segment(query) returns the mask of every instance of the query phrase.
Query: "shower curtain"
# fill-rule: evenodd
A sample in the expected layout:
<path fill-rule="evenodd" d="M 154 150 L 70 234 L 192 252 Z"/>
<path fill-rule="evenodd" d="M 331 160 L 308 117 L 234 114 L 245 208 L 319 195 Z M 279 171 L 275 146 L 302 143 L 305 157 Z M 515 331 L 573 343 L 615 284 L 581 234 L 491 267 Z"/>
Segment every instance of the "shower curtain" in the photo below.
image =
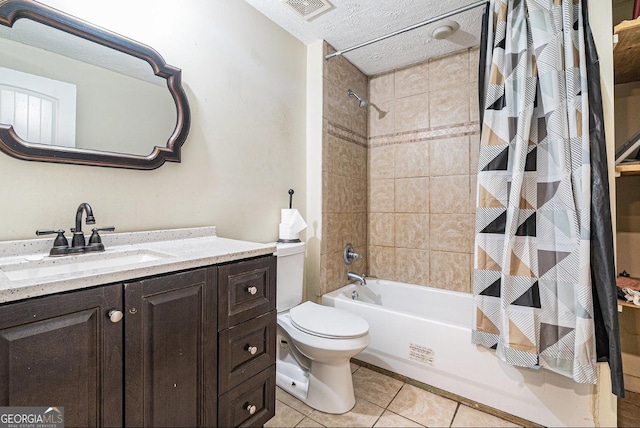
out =
<path fill-rule="evenodd" d="M 541 366 L 584 383 L 597 383 L 596 361 L 604 352 L 596 348 L 596 318 L 602 327 L 602 302 L 608 308 L 615 293 L 612 260 L 612 238 L 610 259 L 598 260 L 598 269 L 605 265 L 606 275 L 594 276 L 594 281 L 604 280 L 606 289 L 614 288 L 594 309 L 592 285 L 591 246 L 592 168 L 590 126 L 594 116 L 589 106 L 600 86 L 588 81 L 587 54 L 592 42 L 581 0 L 491 0 L 483 29 L 480 71 L 482 125 L 477 194 L 474 284 L 475 319 L 472 342 L 496 349 L 497 356 L 509 364 L 526 367 Z M 600 133 L 596 170 L 598 185 L 602 185 L 602 161 L 606 178 L 606 158 L 599 157 L 605 140 Z M 605 323 L 612 339 L 619 334 L 608 315 Z M 604 195 L 608 211 L 608 194 L 594 186 L 601 210 Z M 613 388 L 622 394 L 621 379 Z M 597 220 L 605 218 L 598 211 Z"/>

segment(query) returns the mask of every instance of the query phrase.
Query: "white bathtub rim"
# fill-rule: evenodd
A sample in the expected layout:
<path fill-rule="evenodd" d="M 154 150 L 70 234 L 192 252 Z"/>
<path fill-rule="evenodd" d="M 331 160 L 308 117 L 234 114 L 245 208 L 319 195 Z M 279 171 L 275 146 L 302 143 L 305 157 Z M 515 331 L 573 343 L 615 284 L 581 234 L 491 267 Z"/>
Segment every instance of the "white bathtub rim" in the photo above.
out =
<path fill-rule="evenodd" d="M 415 287 L 425 288 L 424 292 L 435 292 L 447 296 L 471 300 L 472 296 L 467 293 L 460 292 L 420 285 L 415 285 L 368 277 L 367 280 L 367 285 L 349 284 L 322 296 L 322 304 L 326 304 L 325 295 L 330 299 L 336 299 L 352 301 L 351 292 L 360 290 L 368 285 L 381 286 L 399 286 L 408 289 Z M 427 319 L 436 323 L 453 326 L 464 329 L 470 329 L 472 325 L 461 322 L 444 322 L 426 315 L 422 315 L 400 309 L 386 307 L 380 304 L 367 302 L 368 301 L 358 300 L 359 303 L 365 305 L 373 307 L 388 314 L 402 313 L 402 314 L 417 320 Z M 332 304 L 328 306 L 336 306 Z"/>

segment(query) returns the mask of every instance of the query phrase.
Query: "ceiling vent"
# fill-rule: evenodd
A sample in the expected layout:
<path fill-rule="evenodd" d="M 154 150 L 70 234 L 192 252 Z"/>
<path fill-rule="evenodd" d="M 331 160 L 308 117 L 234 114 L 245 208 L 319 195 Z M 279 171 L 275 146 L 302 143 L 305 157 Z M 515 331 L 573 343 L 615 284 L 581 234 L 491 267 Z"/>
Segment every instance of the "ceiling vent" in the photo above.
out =
<path fill-rule="evenodd" d="M 292 8 L 295 11 L 303 18 L 308 21 L 333 8 L 333 5 L 327 0 L 281 0 L 286 4 Z"/>

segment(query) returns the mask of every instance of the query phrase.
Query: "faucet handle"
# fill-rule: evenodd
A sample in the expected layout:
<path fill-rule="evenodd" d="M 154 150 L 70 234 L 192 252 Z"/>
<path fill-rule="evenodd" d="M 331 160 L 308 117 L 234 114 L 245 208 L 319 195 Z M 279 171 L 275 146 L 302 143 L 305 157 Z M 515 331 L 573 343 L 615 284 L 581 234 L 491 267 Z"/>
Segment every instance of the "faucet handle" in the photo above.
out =
<path fill-rule="evenodd" d="M 52 249 L 50 251 L 50 256 L 62 255 L 67 254 L 69 249 L 69 244 L 67 239 L 64 235 L 65 231 L 61 229 L 56 230 L 44 229 L 40 229 L 35 232 L 37 236 L 52 234 L 56 233 L 57 235 L 54 241 Z"/>
<path fill-rule="evenodd" d="M 100 231 L 106 231 L 111 232 L 115 231 L 115 227 L 113 226 L 104 226 L 106 227 L 93 228 L 91 229 L 93 233 L 96 233 Z"/>
<path fill-rule="evenodd" d="M 37 236 L 52 234 L 56 233 L 60 234 L 60 233 L 64 234 L 65 232 L 64 230 L 60 229 L 55 230 L 51 229 L 39 229 L 35 231 Z"/>
<path fill-rule="evenodd" d="M 348 243 L 345 247 L 343 253 L 343 260 L 346 265 L 350 265 L 354 259 L 361 259 L 362 255 L 356 252 L 352 244 Z"/>
<path fill-rule="evenodd" d="M 89 245 L 97 244 L 101 244 L 102 243 L 101 238 L 98 232 L 103 231 L 107 231 L 111 232 L 115 231 L 115 227 L 113 226 L 105 226 L 107 227 L 93 228 L 92 229 L 92 234 L 90 237 L 89 241 Z"/>

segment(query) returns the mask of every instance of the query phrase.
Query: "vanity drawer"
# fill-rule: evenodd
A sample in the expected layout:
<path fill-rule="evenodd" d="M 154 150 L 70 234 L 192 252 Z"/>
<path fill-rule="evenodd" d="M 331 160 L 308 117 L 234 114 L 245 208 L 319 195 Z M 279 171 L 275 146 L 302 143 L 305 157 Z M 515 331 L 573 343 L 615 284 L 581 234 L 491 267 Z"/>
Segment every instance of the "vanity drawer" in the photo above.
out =
<path fill-rule="evenodd" d="M 268 368 L 233 389 L 219 397 L 218 406 L 218 426 L 228 427 L 247 426 L 261 426 L 275 415 L 275 388 L 276 372 L 275 363 Z"/>
<path fill-rule="evenodd" d="M 219 331 L 276 309 L 276 256 L 269 256 L 220 266 L 218 272 L 218 299 L 219 304 L 218 319 L 218 327 Z"/>
<path fill-rule="evenodd" d="M 276 311 L 271 311 L 256 318 L 219 332 L 219 392 L 224 392 L 236 386 L 275 363 L 276 353 L 275 345 L 276 341 Z"/>

